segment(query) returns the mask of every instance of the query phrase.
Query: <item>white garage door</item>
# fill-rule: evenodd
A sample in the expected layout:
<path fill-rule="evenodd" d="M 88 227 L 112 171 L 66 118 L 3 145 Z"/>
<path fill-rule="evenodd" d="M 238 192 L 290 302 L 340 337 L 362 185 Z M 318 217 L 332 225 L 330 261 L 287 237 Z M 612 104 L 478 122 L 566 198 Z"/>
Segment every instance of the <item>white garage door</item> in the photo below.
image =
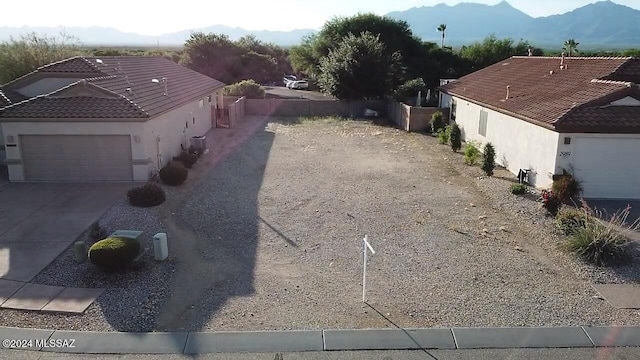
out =
<path fill-rule="evenodd" d="M 576 178 L 582 181 L 583 189 L 583 197 L 590 198 L 611 198 L 640 199 L 640 139 L 600 138 L 576 138 L 575 142 L 574 161 L 574 170 Z"/>
<path fill-rule="evenodd" d="M 25 176 L 27 181 L 131 181 L 133 177 L 131 143 L 130 136 L 110 135 L 91 136 L 57 135 L 29 135 L 20 137 Z"/>

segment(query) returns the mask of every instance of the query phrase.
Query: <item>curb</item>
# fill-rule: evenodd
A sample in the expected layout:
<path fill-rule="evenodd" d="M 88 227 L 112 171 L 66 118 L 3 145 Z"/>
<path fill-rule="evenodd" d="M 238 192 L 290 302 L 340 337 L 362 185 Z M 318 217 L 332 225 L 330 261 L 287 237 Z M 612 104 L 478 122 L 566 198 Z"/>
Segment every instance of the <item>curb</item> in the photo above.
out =
<path fill-rule="evenodd" d="M 378 350 L 413 350 L 436 349 L 450 350 L 463 349 L 612 347 L 640 347 L 640 326 L 626 327 L 584 327 L 577 327 L 470 328 L 383 329 L 341 330 L 259 331 L 183 332 L 163 332 L 137 333 L 65 331 L 0 327 L 1 349 L 15 349 L 64 353 L 109 354 L 182 354 L 239 353 Z"/>

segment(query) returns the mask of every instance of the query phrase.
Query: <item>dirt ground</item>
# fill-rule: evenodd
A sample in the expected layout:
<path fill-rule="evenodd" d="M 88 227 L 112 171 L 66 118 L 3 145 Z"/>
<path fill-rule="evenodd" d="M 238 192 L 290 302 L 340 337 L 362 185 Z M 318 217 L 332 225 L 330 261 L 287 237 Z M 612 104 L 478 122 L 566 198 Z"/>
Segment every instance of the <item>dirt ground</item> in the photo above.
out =
<path fill-rule="evenodd" d="M 549 240 L 532 239 L 532 235 L 545 236 L 535 221 L 526 223 L 479 190 L 474 176 L 459 172 L 452 162 L 462 160 L 428 136 L 410 133 L 361 121 L 293 123 L 289 120 L 269 119 L 248 140 L 201 171 L 182 201 L 175 205 L 172 222 L 187 240 L 173 239 L 169 249 L 184 247 L 189 251 L 178 250 L 176 274 L 171 284 L 172 298 L 161 315 L 161 330 L 230 330 L 407 327 L 583 325 L 640 325 L 640 312 L 615 309 L 599 298 L 586 279 L 573 272 L 571 261 L 557 253 Z M 362 236 L 367 234 L 377 254 L 369 256 L 367 305 L 362 303 Z M 246 121 L 265 121 L 255 118 Z"/>

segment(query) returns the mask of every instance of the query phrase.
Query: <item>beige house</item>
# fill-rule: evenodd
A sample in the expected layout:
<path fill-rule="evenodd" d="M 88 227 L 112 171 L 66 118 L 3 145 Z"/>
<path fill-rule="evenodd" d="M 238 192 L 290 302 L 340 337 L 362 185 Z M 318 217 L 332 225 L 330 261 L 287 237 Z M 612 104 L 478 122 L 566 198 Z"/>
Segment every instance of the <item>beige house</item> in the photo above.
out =
<path fill-rule="evenodd" d="M 8 167 L 10 181 L 145 181 L 189 145 L 192 137 L 204 135 L 215 125 L 215 109 L 222 107 L 222 83 L 161 57 L 76 57 L 50 64 L 0 87 L 0 144 L 5 150 L 3 161 Z"/>
<path fill-rule="evenodd" d="M 545 188 L 551 186 L 554 179 L 565 172 L 571 173 L 582 183 L 583 197 L 609 199 L 640 199 L 640 169 L 637 165 L 640 149 L 640 59 L 620 57 L 523 57 L 516 56 L 495 64 L 440 87 L 440 106 L 450 108 L 450 120 L 461 127 L 464 140 L 485 144 L 490 141 L 496 148 L 496 161 L 515 174 L 528 171 L 528 182 L 536 187 Z"/>

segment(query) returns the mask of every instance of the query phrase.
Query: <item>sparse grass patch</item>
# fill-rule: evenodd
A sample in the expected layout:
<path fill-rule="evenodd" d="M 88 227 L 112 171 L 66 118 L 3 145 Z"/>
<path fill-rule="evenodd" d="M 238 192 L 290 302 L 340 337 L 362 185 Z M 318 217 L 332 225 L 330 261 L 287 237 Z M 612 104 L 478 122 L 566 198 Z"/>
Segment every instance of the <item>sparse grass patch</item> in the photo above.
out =
<path fill-rule="evenodd" d="M 589 263 L 600 266 L 612 266 L 624 264 L 632 258 L 632 254 L 634 250 L 632 242 L 627 238 L 626 234 L 631 231 L 637 231 L 640 227 L 640 219 L 629 225 L 625 225 L 630 212 L 629 207 L 618 211 L 609 218 L 604 217 L 602 212 L 589 208 L 585 202 L 581 210 L 584 215 L 584 226 L 573 229 L 573 234 L 569 237 L 565 246 L 567 250 Z"/>

